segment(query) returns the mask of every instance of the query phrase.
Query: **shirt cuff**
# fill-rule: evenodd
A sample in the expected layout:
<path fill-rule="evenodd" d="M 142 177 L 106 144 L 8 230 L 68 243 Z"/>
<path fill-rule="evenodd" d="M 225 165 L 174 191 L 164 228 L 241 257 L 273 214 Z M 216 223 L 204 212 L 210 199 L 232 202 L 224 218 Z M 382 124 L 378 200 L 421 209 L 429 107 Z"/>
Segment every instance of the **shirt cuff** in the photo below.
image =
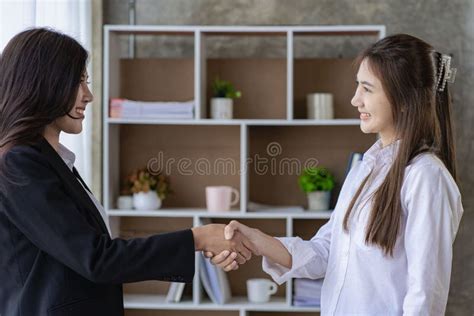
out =
<path fill-rule="evenodd" d="M 309 243 L 304 241 L 298 237 L 273 237 L 280 241 L 288 251 L 292 257 L 292 265 L 291 270 L 285 267 L 268 259 L 267 257 L 263 256 L 262 265 L 263 271 L 270 275 L 274 281 L 280 285 L 294 277 L 298 277 L 298 271 L 312 260 L 315 256 L 314 251 Z"/>

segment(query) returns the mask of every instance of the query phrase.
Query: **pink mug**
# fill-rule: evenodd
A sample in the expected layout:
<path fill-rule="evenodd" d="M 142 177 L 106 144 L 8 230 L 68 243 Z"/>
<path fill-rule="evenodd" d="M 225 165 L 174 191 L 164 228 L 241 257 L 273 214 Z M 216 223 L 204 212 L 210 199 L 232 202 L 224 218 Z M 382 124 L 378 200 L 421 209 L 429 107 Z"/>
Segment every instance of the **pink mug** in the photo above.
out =
<path fill-rule="evenodd" d="M 208 211 L 213 212 L 223 212 L 230 211 L 230 207 L 236 205 L 239 200 L 239 193 L 236 189 L 229 186 L 207 186 L 206 189 L 206 202 Z M 232 193 L 235 195 L 233 200 L 232 197 Z"/>

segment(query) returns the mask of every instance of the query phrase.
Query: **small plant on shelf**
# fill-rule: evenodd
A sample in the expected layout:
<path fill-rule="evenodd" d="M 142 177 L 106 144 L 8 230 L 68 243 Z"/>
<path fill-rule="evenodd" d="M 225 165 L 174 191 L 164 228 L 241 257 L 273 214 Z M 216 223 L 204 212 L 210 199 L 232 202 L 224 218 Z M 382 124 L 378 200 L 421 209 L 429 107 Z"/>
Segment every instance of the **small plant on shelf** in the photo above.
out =
<path fill-rule="evenodd" d="M 134 170 L 126 177 L 124 187 L 121 194 L 133 194 L 133 205 L 135 209 L 146 210 L 151 210 L 160 208 L 163 200 L 172 192 L 170 188 L 169 178 L 161 173 L 155 175 L 147 170 L 146 168 Z"/>
<path fill-rule="evenodd" d="M 236 90 L 234 86 L 231 82 L 223 80 L 216 78 L 212 84 L 213 97 L 211 100 L 211 118 L 216 119 L 233 119 L 233 100 L 242 96 L 241 92 Z"/>
<path fill-rule="evenodd" d="M 298 181 L 300 188 L 307 194 L 308 200 L 308 209 L 317 211 L 320 210 L 329 210 L 330 196 L 331 192 L 335 185 L 334 177 L 332 175 L 326 168 L 322 167 L 311 167 L 303 170 L 303 173 L 299 176 Z"/>

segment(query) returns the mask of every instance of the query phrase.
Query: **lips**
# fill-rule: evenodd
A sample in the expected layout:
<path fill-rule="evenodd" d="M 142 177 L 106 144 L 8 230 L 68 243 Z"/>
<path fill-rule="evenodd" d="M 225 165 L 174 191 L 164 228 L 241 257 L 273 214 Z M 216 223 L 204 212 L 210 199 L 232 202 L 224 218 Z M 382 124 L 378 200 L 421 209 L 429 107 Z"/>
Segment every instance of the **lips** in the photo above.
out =
<path fill-rule="evenodd" d="M 364 112 L 360 112 L 360 119 L 363 120 L 369 119 L 371 116 L 369 113 Z"/>
<path fill-rule="evenodd" d="M 75 110 L 76 114 L 77 114 L 82 118 L 84 118 L 85 108 L 76 108 Z"/>

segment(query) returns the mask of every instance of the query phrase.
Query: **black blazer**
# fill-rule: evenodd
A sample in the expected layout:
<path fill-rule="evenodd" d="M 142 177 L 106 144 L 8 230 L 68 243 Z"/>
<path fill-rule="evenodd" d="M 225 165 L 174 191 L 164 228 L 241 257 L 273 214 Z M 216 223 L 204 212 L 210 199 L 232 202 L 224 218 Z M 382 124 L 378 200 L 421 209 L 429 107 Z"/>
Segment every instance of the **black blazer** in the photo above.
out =
<path fill-rule="evenodd" d="M 13 172 L 23 177 L 14 184 L 0 178 L 0 230 L 0 316 L 33 316 L 38 315 L 63 316 L 124 315 L 122 283 L 152 280 L 191 282 L 194 274 L 194 242 L 191 230 L 187 230 L 127 240 L 110 238 L 105 225 L 97 209 L 76 177 L 46 140 L 42 138 L 35 146 L 15 146 L 4 156 L 8 172 Z"/>

